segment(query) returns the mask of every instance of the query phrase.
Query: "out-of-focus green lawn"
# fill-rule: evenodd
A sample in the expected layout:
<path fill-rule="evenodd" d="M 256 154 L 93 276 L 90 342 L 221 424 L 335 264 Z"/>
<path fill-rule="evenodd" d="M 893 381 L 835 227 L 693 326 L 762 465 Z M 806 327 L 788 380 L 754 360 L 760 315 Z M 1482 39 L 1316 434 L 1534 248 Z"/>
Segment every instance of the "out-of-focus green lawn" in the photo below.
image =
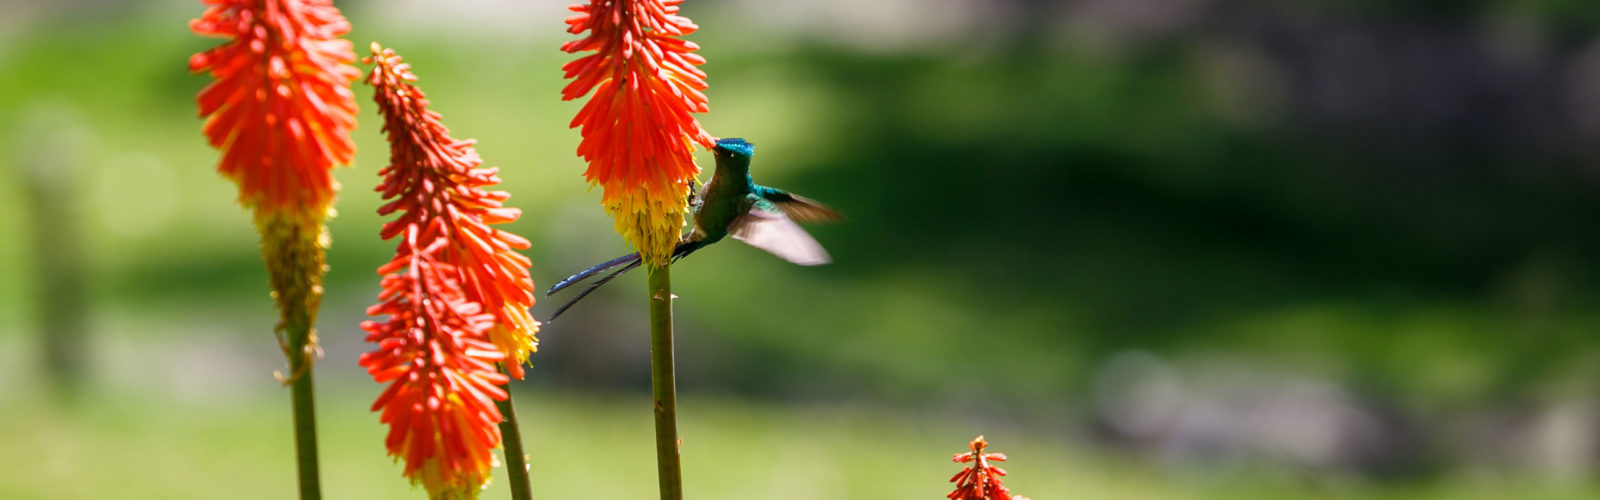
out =
<path fill-rule="evenodd" d="M 789 406 L 694 397 L 681 401 L 685 484 L 689 497 L 703 499 L 932 499 L 949 492 L 948 478 L 960 468 L 949 460 L 975 433 L 984 432 L 994 451 L 1007 453 L 1008 486 L 1034 499 L 1165 499 L 1590 499 L 1600 491 L 1458 477 L 1430 483 L 1379 488 L 1365 483 L 1311 482 L 1267 472 L 1214 471 L 1199 473 L 1137 465 L 1077 446 L 1057 429 L 1021 427 L 846 407 Z M 221 498 L 276 499 L 292 497 L 295 483 L 286 394 L 258 393 L 235 400 L 189 401 L 109 393 L 69 410 L 38 397 L 24 396 L 0 408 L 0 498 L 13 500 L 114 498 L 125 499 Z M 641 499 L 654 497 L 653 440 L 647 396 L 594 397 L 525 391 L 516 395 L 531 458 L 535 498 Z M 375 387 L 346 386 L 319 393 L 321 461 L 327 499 L 416 498 L 382 448 L 383 429 L 365 408 Z M 506 498 L 501 469 L 484 498 Z"/>

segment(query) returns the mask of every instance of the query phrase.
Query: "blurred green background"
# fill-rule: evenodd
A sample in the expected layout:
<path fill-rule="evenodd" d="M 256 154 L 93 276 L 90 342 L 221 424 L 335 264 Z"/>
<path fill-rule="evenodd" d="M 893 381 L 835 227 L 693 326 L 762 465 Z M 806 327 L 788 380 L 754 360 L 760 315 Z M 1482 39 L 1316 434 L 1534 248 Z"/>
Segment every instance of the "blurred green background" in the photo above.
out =
<path fill-rule="evenodd" d="M 1315 0 L 919 0 L 783 2 L 690 0 L 682 7 L 699 25 L 712 111 L 700 119 L 711 134 L 757 142 L 757 179 L 837 206 L 850 220 L 811 230 L 834 254 L 834 265 L 801 269 L 741 244 L 717 245 L 676 266 L 686 489 L 695 498 L 940 498 L 958 467 L 948 459 L 978 433 L 1007 455 L 1011 489 L 1034 498 L 1596 498 L 1600 486 L 1600 306 L 1600 4 L 1570 0 L 1335 2 Z M 284 362 L 268 329 L 275 319 L 253 229 L 200 134 L 193 97 L 208 79 L 186 73 L 186 58 L 217 43 L 185 29 L 203 7 L 187 0 L 0 3 L 0 164 L 0 339 L 0 498 L 288 498 L 294 488 L 287 395 L 270 376 Z M 538 286 L 626 250 L 583 181 L 570 119 L 581 103 L 560 101 L 564 1 L 341 2 L 359 51 L 374 39 L 403 53 L 456 136 L 475 138 L 525 216 L 509 229 L 530 239 Z M 626 277 L 544 329 L 531 376 L 515 385 L 538 497 L 650 498 L 654 493 L 642 276 Z M 354 363 L 367 347 L 358 328 L 394 244 L 378 240 L 376 173 L 388 156 L 364 85 L 356 164 L 337 173 L 342 185 L 319 332 L 327 353 L 318 366 L 325 490 L 330 498 L 417 497 L 382 451 L 382 428 L 367 407 L 380 390 Z M 48 374 L 45 335 L 71 335 L 64 359 L 81 363 L 62 383 Z"/>

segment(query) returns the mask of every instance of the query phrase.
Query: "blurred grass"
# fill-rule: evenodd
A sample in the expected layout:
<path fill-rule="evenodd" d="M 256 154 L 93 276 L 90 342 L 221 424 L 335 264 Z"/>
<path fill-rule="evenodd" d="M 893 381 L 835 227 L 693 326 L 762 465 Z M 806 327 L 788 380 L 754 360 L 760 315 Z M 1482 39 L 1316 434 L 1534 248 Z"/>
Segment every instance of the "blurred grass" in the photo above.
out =
<path fill-rule="evenodd" d="M 1317 481 L 1265 471 L 1191 471 L 1148 467 L 1076 447 L 1057 429 L 967 421 L 853 407 L 773 405 L 692 396 L 683 401 L 684 464 L 687 490 L 696 499 L 937 499 L 949 490 L 946 480 L 960 468 L 948 459 L 978 432 L 985 432 L 993 450 L 1007 453 L 1008 486 L 1034 499 L 1458 499 L 1592 499 L 1600 488 L 1466 477 L 1377 488 L 1357 481 Z M 294 484 L 287 412 L 278 394 L 245 391 L 227 401 L 196 402 L 151 395 L 104 394 L 77 408 L 61 407 L 36 394 L 7 396 L 12 403 L 0 408 L 0 497 L 17 500 L 101 498 L 144 499 L 193 498 L 267 499 L 291 496 Z M 517 393 L 530 452 L 535 498 L 651 498 L 655 487 L 647 397 L 611 398 L 541 391 Z M 337 385 L 320 393 L 320 428 L 325 496 L 342 499 L 417 497 L 382 450 L 383 429 L 365 407 L 374 389 Z M 483 498 L 504 498 L 505 481 L 495 480 Z"/>

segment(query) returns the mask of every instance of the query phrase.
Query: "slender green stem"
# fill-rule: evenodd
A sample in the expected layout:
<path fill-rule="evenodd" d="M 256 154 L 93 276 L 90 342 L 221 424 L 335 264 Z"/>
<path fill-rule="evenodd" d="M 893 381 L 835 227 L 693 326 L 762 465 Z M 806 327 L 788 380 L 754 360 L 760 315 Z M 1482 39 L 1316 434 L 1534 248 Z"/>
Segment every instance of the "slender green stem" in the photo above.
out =
<path fill-rule="evenodd" d="M 321 500 L 312 373 L 313 355 L 308 347 L 313 345 L 309 310 L 292 312 L 294 319 L 287 326 L 286 331 L 289 349 L 287 353 L 290 371 L 299 491 L 301 500 Z"/>
<path fill-rule="evenodd" d="M 521 435 L 509 384 L 505 401 L 498 401 L 496 404 L 504 419 L 498 424 L 502 435 L 503 449 L 507 465 L 512 500 L 532 500 L 527 458 L 523 449 Z M 509 376 L 504 364 L 497 364 L 498 371 Z"/>
<path fill-rule="evenodd" d="M 258 213 L 257 226 L 263 241 L 262 250 L 280 316 L 275 330 L 288 361 L 289 373 L 282 383 L 291 387 L 300 500 L 317 500 L 321 499 L 313 389 L 313 363 L 318 349 L 314 325 L 322 294 L 321 283 L 325 265 L 326 227 L 319 222 L 309 224 L 285 213 L 271 213 L 264 217 Z"/>
<path fill-rule="evenodd" d="M 650 304 L 652 387 L 660 496 L 662 500 L 679 500 L 683 498 L 677 422 L 673 344 L 672 299 L 669 266 L 652 266 L 648 270 L 649 274 Z"/>

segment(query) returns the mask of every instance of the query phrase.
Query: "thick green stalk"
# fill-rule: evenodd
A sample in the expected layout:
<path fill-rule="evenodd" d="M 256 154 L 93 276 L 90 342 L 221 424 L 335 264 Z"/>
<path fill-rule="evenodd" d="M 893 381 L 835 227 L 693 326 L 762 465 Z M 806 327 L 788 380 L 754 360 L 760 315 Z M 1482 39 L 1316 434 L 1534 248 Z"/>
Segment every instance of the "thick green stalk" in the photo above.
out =
<path fill-rule="evenodd" d="M 300 500 L 317 500 L 321 498 L 319 473 L 312 372 L 313 350 L 306 347 L 313 345 L 310 322 L 307 314 L 297 314 L 299 320 L 291 323 L 287 329 L 289 366 L 292 378 L 291 387 Z"/>
<path fill-rule="evenodd" d="M 503 449 L 507 465 L 512 500 L 531 500 L 531 488 L 527 463 L 515 410 L 511 395 L 511 390 L 508 383 L 507 390 L 507 398 L 503 401 L 498 401 L 496 404 L 504 419 L 498 424 L 502 435 Z M 499 371 L 509 377 L 509 374 L 503 364 L 497 364 Z"/>
<path fill-rule="evenodd" d="M 683 500 L 677 421 L 673 343 L 672 300 L 669 266 L 657 267 L 653 265 L 648 267 L 649 277 L 648 281 L 650 306 L 652 387 L 660 496 L 662 500 Z"/>

